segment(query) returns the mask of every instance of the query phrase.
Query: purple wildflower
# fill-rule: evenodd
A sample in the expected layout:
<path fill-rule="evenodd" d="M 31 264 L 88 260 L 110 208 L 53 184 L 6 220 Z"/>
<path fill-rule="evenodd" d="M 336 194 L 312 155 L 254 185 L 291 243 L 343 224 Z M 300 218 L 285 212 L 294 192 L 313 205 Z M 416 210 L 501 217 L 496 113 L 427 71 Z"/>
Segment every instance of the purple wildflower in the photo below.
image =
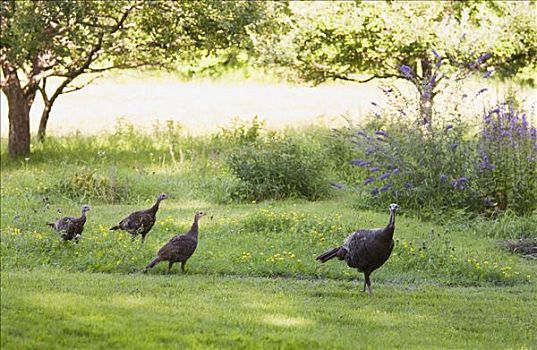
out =
<path fill-rule="evenodd" d="M 521 119 L 521 129 L 519 133 L 521 134 L 525 133 L 528 128 L 528 121 L 526 115 L 527 114 L 522 114 Z"/>
<path fill-rule="evenodd" d="M 360 160 L 355 160 L 351 161 L 352 166 L 353 165 L 360 166 L 367 166 L 370 164 L 366 161 Z"/>
<path fill-rule="evenodd" d="M 477 60 L 478 64 L 480 64 L 489 59 L 492 55 L 491 53 L 484 53 L 486 54 L 482 54 Z"/>
<path fill-rule="evenodd" d="M 337 189 L 341 189 L 345 188 L 345 185 L 334 181 L 332 181 L 330 182 L 331 186 L 332 186 Z"/>
<path fill-rule="evenodd" d="M 451 144 L 451 150 L 454 151 L 458 148 L 459 144 L 458 142 L 455 142 Z"/>
<path fill-rule="evenodd" d="M 399 168 L 395 168 L 392 172 L 392 174 L 396 174 L 400 172 Z"/>
<path fill-rule="evenodd" d="M 492 56 L 493 55 L 489 53 L 485 53 L 478 57 L 476 61 L 474 61 L 471 65 L 470 63 L 470 68 L 473 69 L 480 65 L 481 64 Z"/>
<path fill-rule="evenodd" d="M 390 187 L 391 189 L 392 184 L 391 183 L 387 183 L 389 184 L 386 184 L 380 188 L 380 191 L 383 192 L 387 191 Z"/>
<path fill-rule="evenodd" d="M 452 124 L 448 124 L 445 129 L 445 131 L 447 131 L 453 128 L 453 125 Z"/>
<path fill-rule="evenodd" d="M 370 176 L 371 177 L 366 178 L 363 184 L 363 185 L 367 185 L 372 182 L 375 181 L 375 178 Z"/>
<path fill-rule="evenodd" d="M 535 127 L 531 127 L 530 130 L 530 136 L 532 137 L 536 137 L 537 135 L 537 129 Z"/>
<path fill-rule="evenodd" d="M 412 189 L 413 187 L 412 183 L 408 182 L 407 181 L 404 185 L 404 188 L 407 189 Z"/>
<path fill-rule="evenodd" d="M 378 195 L 379 191 L 379 189 L 377 188 L 375 188 L 371 191 L 371 195 L 374 196 Z"/>
<path fill-rule="evenodd" d="M 481 156 L 482 160 L 481 165 L 480 163 L 481 171 L 486 170 L 492 170 L 496 169 L 496 165 L 495 165 L 491 163 L 490 162 L 487 154 L 483 152 Z"/>
<path fill-rule="evenodd" d="M 380 171 L 380 168 L 376 167 L 375 167 L 368 169 L 372 172 L 376 172 Z"/>
<path fill-rule="evenodd" d="M 451 182 L 451 185 L 457 189 L 462 190 L 466 189 L 465 188 L 465 184 L 468 182 L 468 178 L 464 177 L 459 177 L 461 178 L 456 179 Z"/>
<path fill-rule="evenodd" d="M 494 70 L 490 70 L 486 72 L 483 76 L 485 79 L 489 78 L 494 72 Z"/>
<path fill-rule="evenodd" d="M 488 91 L 488 88 L 483 88 L 481 89 L 476 93 L 476 97 L 485 92 Z"/>
<path fill-rule="evenodd" d="M 356 136 L 360 136 L 367 137 L 367 134 L 366 133 L 362 131 L 358 131 L 357 133 L 356 131 Z"/>
<path fill-rule="evenodd" d="M 406 65 L 402 65 L 400 68 L 401 73 L 407 78 L 410 79 L 414 78 L 413 77 L 412 68 Z"/>
<path fill-rule="evenodd" d="M 443 59 L 442 58 L 440 54 L 434 49 L 432 49 L 432 52 L 435 57 L 439 60 Z"/>
<path fill-rule="evenodd" d="M 383 180 L 391 176 L 391 173 L 389 172 L 387 172 L 385 173 L 380 176 L 379 175 L 379 180 Z"/>
<path fill-rule="evenodd" d="M 374 112 L 374 116 L 378 119 L 382 118 L 381 117 L 379 113 Z"/>
<path fill-rule="evenodd" d="M 439 178 L 441 182 L 446 182 L 448 178 L 445 174 L 441 174 Z"/>
<path fill-rule="evenodd" d="M 484 206 L 487 207 L 491 207 L 492 205 L 492 200 L 488 197 L 486 197 L 483 202 Z"/>
<path fill-rule="evenodd" d="M 436 83 L 436 79 L 437 77 L 435 73 L 431 78 L 430 82 L 429 83 L 429 88 L 432 89 Z"/>
<path fill-rule="evenodd" d="M 375 134 L 377 135 L 386 136 L 389 134 L 385 131 L 381 131 L 383 130 L 380 131 L 376 131 Z"/>

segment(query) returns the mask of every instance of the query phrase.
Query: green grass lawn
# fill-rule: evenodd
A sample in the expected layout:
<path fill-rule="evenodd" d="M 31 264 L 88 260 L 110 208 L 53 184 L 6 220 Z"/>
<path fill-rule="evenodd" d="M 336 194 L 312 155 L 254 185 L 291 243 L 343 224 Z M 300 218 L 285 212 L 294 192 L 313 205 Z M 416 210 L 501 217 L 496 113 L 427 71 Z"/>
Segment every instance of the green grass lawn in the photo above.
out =
<path fill-rule="evenodd" d="M 373 297 L 358 292 L 359 285 L 353 282 L 322 279 L 314 280 L 220 276 L 209 274 L 166 275 L 66 273 L 56 269 L 47 268 L 30 271 L 4 271 L 2 275 L 2 348 L 167 348 L 342 348 L 499 348 L 535 348 L 537 322 L 534 313 L 537 308 L 537 290 L 534 285 L 514 287 L 482 287 L 472 288 L 387 284 L 379 284 Z"/>
<path fill-rule="evenodd" d="M 228 171 L 211 158 L 214 152 L 201 141 L 190 150 L 201 159 L 168 160 L 165 149 L 136 153 L 132 144 L 99 145 L 102 139 L 50 140 L 45 149 L 37 150 L 28 160 L 9 162 L 2 158 L 1 213 L 1 345 L 3 349 L 106 348 L 308 348 L 462 348 L 537 349 L 537 269 L 534 261 L 509 253 L 500 247 L 496 238 L 536 237 L 534 217 L 477 223 L 464 217 L 439 223 L 423 221 L 403 208 L 397 216 L 394 253 L 386 264 L 372 274 L 373 297 L 359 292 L 364 277 L 337 260 L 319 265 L 314 256 L 342 242 L 349 233 L 359 228 L 383 227 L 388 221 L 388 209 L 379 211 L 363 210 L 355 191 L 336 191 L 328 198 L 314 202 L 296 199 L 243 203 L 221 201 L 231 178 Z M 189 230 L 195 210 L 205 210 L 212 216 L 201 219 L 199 248 L 187 264 L 188 274 L 181 274 L 177 265 L 169 276 L 163 263 L 145 274 L 140 271 L 171 236 Z M 157 222 L 143 244 L 123 232 L 111 232 L 107 229 L 133 211 L 150 206 L 159 192 L 167 192 L 171 198 L 162 203 Z M 45 223 L 61 215 L 78 215 L 82 204 L 92 205 L 80 244 L 62 241 Z M 80 183 L 80 174 L 96 168 L 90 180 L 99 182 Z M 122 187 L 114 182 L 128 177 L 128 196 L 123 199 Z M 78 193 L 72 183 L 87 189 Z M 51 202 L 48 208 L 43 201 L 45 195 Z M 96 153 L 102 148 L 106 155 Z"/>
<path fill-rule="evenodd" d="M 532 348 L 536 346 L 537 322 L 533 312 L 537 307 L 537 289 L 534 263 L 502 251 L 492 240 L 455 231 L 444 233 L 439 242 L 433 241 L 429 249 L 439 251 L 422 256 L 410 254 L 408 242 L 427 242 L 431 231 L 444 232 L 447 228 L 400 215 L 396 225 L 396 247 L 390 261 L 372 275 L 374 295 L 370 297 L 360 292 L 363 277 L 337 260 L 318 265 L 314 255 L 340 242 L 353 227 L 384 226 L 388 214 L 354 210 L 349 197 L 343 197 L 321 202 L 290 201 L 236 205 L 216 205 L 200 201 L 176 201 L 171 199 L 163 203 L 158 222 L 143 246 L 123 233 L 108 233 L 107 227 L 135 208 L 144 207 L 145 203 L 129 205 L 93 205 L 81 243 L 59 242 L 55 233 L 43 226 L 43 222 L 56 214 L 51 210 L 35 213 L 31 207 L 19 210 L 21 217 L 16 223 L 4 216 L 2 232 L 2 348 L 150 348 L 163 347 L 218 348 Z M 161 264 L 146 274 L 139 273 L 169 236 L 188 230 L 195 209 L 206 209 L 214 218 L 202 218 L 199 249 L 187 264 L 188 274 L 182 275 L 176 266 L 171 276 L 166 273 L 166 264 Z M 64 203 L 72 211 L 78 212 L 78 207 Z M 491 265 L 478 268 L 474 262 Z M 453 262 L 443 254 L 455 255 Z"/>

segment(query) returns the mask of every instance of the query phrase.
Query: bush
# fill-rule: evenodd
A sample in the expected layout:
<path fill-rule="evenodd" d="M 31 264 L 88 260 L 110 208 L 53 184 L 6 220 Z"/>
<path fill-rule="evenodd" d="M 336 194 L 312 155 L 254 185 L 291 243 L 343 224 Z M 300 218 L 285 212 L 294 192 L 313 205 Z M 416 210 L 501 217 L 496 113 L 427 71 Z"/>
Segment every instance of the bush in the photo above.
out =
<path fill-rule="evenodd" d="M 279 199 L 289 197 L 298 197 L 310 200 L 316 200 L 327 196 L 329 192 L 329 187 L 324 164 L 324 158 L 319 145 L 307 141 L 303 143 L 299 142 L 298 138 L 263 138 L 253 143 L 246 143 L 233 149 L 227 157 L 227 163 L 233 174 L 241 181 L 232 193 L 237 199 L 248 200 Z"/>
<path fill-rule="evenodd" d="M 478 144 L 479 154 L 476 184 L 480 200 L 489 211 L 499 210 L 504 211 L 508 208 L 517 213 L 530 213 L 537 208 L 537 140 L 536 129 L 529 124 L 526 114 L 518 112 L 513 106 L 504 103 L 497 106 L 484 114 Z"/>
<path fill-rule="evenodd" d="M 369 192 L 368 204 L 385 206 L 389 202 L 396 202 L 406 208 L 420 210 L 425 208 L 433 210 L 451 208 L 470 210 L 475 213 L 486 213 L 492 215 L 509 210 L 519 215 L 532 214 L 537 208 L 537 139 L 535 126 L 531 125 L 527 116 L 514 108 L 512 104 L 501 103 L 488 111 L 474 124 L 464 119 L 457 111 L 438 113 L 434 124 L 422 127 L 419 113 L 395 107 L 387 113 L 391 117 L 381 117 L 379 113 L 367 123 L 363 129 L 355 131 L 351 136 L 351 142 L 357 146 L 361 156 L 351 162 L 362 169 L 360 181 L 363 189 Z M 401 106 L 401 101 L 396 100 L 396 106 Z"/>
<path fill-rule="evenodd" d="M 92 199 L 96 199 L 108 203 L 117 203 L 128 199 L 129 195 L 129 182 L 127 177 L 121 179 L 116 172 L 115 167 L 111 167 L 108 174 L 98 174 L 96 171 L 83 166 L 76 171 L 69 177 L 61 179 L 51 190 L 56 193 L 66 198 L 86 201 Z"/>

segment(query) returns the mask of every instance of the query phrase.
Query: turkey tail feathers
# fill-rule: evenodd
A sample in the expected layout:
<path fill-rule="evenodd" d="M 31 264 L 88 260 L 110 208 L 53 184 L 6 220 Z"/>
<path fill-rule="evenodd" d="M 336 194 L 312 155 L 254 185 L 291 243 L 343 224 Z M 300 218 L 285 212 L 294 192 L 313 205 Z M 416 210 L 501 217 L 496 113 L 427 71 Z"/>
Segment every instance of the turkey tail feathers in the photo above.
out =
<path fill-rule="evenodd" d="M 316 257 L 316 260 L 318 260 L 322 262 L 323 263 L 333 258 L 338 256 L 338 253 L 340 249 L 340 247 L 337 247 L 325 252 L 322 254 Z"/>
<path fill-rule="evenodd" d="M 149 270 L 148 269 L 152 268 L 161 261 L 160 258 L 161 257 L 157 257 L 146 266 L 145 270 Z"/>

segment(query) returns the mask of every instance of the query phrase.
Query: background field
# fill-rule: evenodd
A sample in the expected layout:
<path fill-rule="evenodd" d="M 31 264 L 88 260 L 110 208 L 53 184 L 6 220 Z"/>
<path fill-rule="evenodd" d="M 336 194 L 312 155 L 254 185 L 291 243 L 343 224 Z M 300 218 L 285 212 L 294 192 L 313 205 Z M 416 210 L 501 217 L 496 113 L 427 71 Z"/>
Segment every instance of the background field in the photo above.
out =
<path fill-rule="evenodd" d="M 79 91 L 59 98 L 53 109 L 54 117 L 50 119 L 48 131 L 51 135 L 68 135 L 80 131 L 85 135 L 114 130 L 114 123 L 110 123 L 111 119 L 120 118 L 143 129 L 151 129 L 156 121 L 163 123 L 167 120 L 177 121 L 190 133 L 196 135 L 214 133 L 234 120 L 250 120 L 257 115 L 266 121 L 266 126 L 273 129 L 291 126 L 304 126 L 312 124 L 335 126 L 345 125 L 344 116 L 358 122 L 370 112 L 372 101 L 382 104 L 384 98 L 376 83 L 361 84 L 340 82 L 333 82 L 315 86 L 311 84 L 296 84 L 278 81 L 274 76 L 259 73 L 246 79 L 239 73 L 229 73 L 219 78 L 186 80 L 170 73 L 122 71 L 106 75 L 91 85 Z M 474 92 L 484 87 L 489 88 L 489 93 L 480 97 L 479 102 L 465 106 L 466 110 L 479 113 L 483 104 L 489 105 L 504 95 L 509 83 L 476 80 L 467 82 L 464 89 Z M 537 101 L 536 89 L 517 87 L 518 97 L 525 109 L 530 109 Z M 1 136 L 6 137 L 8 133 L 7 118 L 8 105 L 4 93 L 0 99 L 1 115 Z M 43 104 L 39 96 L 31 110 L 31 130 L 36 133 Z"/>

